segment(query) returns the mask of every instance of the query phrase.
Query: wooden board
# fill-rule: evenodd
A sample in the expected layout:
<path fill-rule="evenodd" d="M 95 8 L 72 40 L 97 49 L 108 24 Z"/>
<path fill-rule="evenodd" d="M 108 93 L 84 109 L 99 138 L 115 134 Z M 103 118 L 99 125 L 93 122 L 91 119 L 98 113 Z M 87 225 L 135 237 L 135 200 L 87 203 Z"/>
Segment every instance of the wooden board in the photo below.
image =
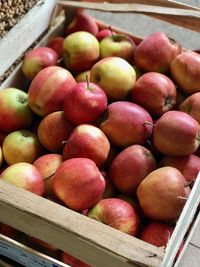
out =
<path fill-rule="evenodd" d="M 24 17 L 24 18 L 19 21 L 0 41 L 0 76 L 7 70 L 24 51 L 47 29 L 50 23 L 53 10 L 55 6 L 56 0 L 40 0 Z"/>

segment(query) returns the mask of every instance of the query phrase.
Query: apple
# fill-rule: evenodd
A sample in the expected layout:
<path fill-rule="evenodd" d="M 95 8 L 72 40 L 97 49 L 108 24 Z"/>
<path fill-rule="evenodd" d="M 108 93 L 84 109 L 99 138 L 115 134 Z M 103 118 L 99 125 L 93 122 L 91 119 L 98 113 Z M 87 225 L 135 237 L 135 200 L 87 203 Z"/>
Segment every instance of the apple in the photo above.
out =
<path fill-rule="evenodd" d="M 3 155 L 1 145 L 0 147 L 0 168 L 2 166 L 3 160 Z"/>
<path fill-rule="evenodd" d="M 190 192 L 189 187 L 186 187 L 187 182 L 184 177 L 179 170 L 173 167 L 168 166 L 164 167 L 158 168 L 150 173 L 145 178 L 140 184 L 137 189 L 137 196 L 141 207 L 145 215 L 152 219 L 157 220 L 172 220 L 178 218 L 181 213 Z"/>
<path fill-rule="evenodd" d="M 200 142 L 200 126 L 198 122 L 192 117 L 186 113 L 181 111 L 174 110 L 172 111 L 167 111 L 158 119 L 154 128 L 153 135 L 153 142 L 156 148 L 162 153 L 168 156 L 185 156 L 189 155 L 193 153 L 198 149 Z"/>
<path fill-rule="evenodd" d="M 190 154 L 192 155 L 176 157 L 171 156 L 164 156 L 160 162 L 160 166 L 169 166 L 177 168 L 183 175 L 188 183 L 191 183 L 195 181 L 198 174 L 200 170 L 200 157 L 194 154 Z"/>
<path fill-rule="evenodd" d="M 83 262 L 69 254 L 63 251 L 61 251 L 61 261 L 65 263 L 66 264 L 67 264 L 72 267 L 91 267 L 91 266 Z"/>
<path fill-rule="evenodd" d="M 149 35 L 140 42 L 136 47 L 134 53 L 134 59 L 135 65 L 145 72 L 153 72 L 168 73 L 169 71 L 170 65 L 171 63 L 177 55 L 179 55 L 182 51 L 181 45 L 179 44 L 174 40 L 168 37 L 167 36 L 164 32 L 153 32 L 153 33 Z"/>
<path fill-rule="evenodd" d="M 60 251 L 54 246 L 42 240 L 32 236 L 28 236 L 27 240 L 26 241 L 27 245 L 32 248 L 40 252 L 42 252 L 49 256 L 54 258 L 55 259 L 59 259 L 60 257 Z"/>
<path fill-rule="evenodd" d="M 89 15 L 85 13 L 83 9 L 79 9 L 76 15 L 72 20 L 68 26 L 67 25 L 66 31 L 66 35 L 68 35 L 74 32 L 81 31 L 85 31 L 90 33 L 92 33 L 95 37 L 99 30 L 97 25 L 95 19 L 93 18 Z"/>
<path fill-rule="evenodd" d="M 137 144 L 128 147 L 120 152 L 114 159 L 111 164 L 109 172 L 111 179 L 115 186 L 121 193 L 130 194 L 134 194 L 136 191 L 138 186 L 145 177 L 151 172 L 157 168 L 157 163 L 153 155 L 148 149 L 143 146 Z"/>
<path fill-rule="evenodd" d="M 100 171 L 104 178 L 105 179 L 106 187 L 102 198 L 104 199 L 109 198 L 116 197 L 117 195 L 117 190 L 113 183 L 112 182 L 109 175 L 106 171 L 102 170 L 100 170 Z"/>
<path fill-rule="evenodd" d="M 29 191 L 38 195 L 42 196 L 44 192 L 44 181 L 42 176 L 39 171 L 36 167 L 29 163 L 23 162 L 19 162 L 21 163 L 16 163 L 9 166 L 1 173 L 0 178 L 1 179 L 14 185 L 15 186 L 25 189 Z"/>
<path fill-rule="evenodd" d="M 93 65 L 90 71 L 90 81 L 96 84 L 102 88 L 105 92 L 107 96 L 110 100 L 123 100 L 128 97 L 135 83 L 136 79 L 136 74 L 134 69 L 127 61 L 122 58 L 118 57 L 112 57 L 103 58 Z"/>
<path fill-rule="evenodd" d="M 52 37 L 54 38 L 50 39 L 47 45 L 49 47 L 55 51 L 58 55 L 60 57 L 62 57 L 63 51 L 63 47 L 64 37 L 59 36 L 55 36 L 57 37 Z"/>
<path fill-rule="evenodd" d="M 165 112 L 174 108 L 176 101 L 177 93 L 176 88 L 172 80 L 165 75 L 160 73 L 154 72 L 150 72 L 143 74 L 136 82 L 131 93 L 131 98 L 133 102 L 141 106 L 151 113 L 151 115 L 160 116 Z"/>
<path fill-rule="evenodd" d="M 79 211 L 90 208 L 96 204 L 102 197 L 105 190 L 105 180 L 96 165 L 93 161 L 87 158 L 71 158 L 73 159 L 66 160 L 58 167 L 52 181 L 52 187 L 55 194 L 66 206 L 76 211 Z"/>
<path fill-rule="evenodd" d="M 50 66 L 43 69 L 38 73 L 32 81 L 28 90 L 28 102 L 30 107 L 36 114 L 40 116 L 44 116 L 52 112 L 62 110 L 63 101 L 68 91 L 74 86 L 75 86 L 76 82 L 71 73 L 67 70 L 61 67 L 55 66 Z"/>
<path fill-rule="evenodd" d="M 58 57 L 58 55 L 56 51 L 48 47 L 37 47 L 32 49 L 31 49 L 25 56 L 23 60 L 22 67 L 23 68 L 21 68 L 24 75 L 27 79 L 32 80 L 40 70 L 44 68 L 49 66 L 53 66 L 57 65 Z"/>
<path fill-rule="evenodd" d="M 66 118 L 75 125 L 77 125 L 87 123 L 92 123 L 100 117 L 106 109 L 107 107 L 107 97 L 104 91 L 97 85 L 93 83 L 89 83 L 89 81 L 88 80 L 84 82 L 80 82 L 75 85 L 66 96 L 63 103 L 63 107 L 65 114 Z"/>
<path fill-rule="evenodd" d="M 99 42 L 106 37 L 111 36 L 115 34 L 116 33 L 111 30 L 113 29 L 107 28 L 99 30 L 97 34 L 96 33 L 96 38 L 97 38 Z"/>
<path fill-rule="evenodd" d="M 39 139 L 41 143 L 48 151 L 53 152 L 58 152 L 62 153 L 63 146 L 63 142 L 68 140 L 69 137 L 74 127 L 66 118 L 64 112 L 65 111 L 56 111 L 49 114 L 42 118 L 38 127 L 37 134 Z"/>
<path fill-rule="evenodd" d="M 54 153 L 50 153 L 48 154 L 42 155 L 42 156 L 36 159 L 36 161 L 34 161 L 33 165 L 38 169 L 44 180 L 45 186 L 45 190 L 44 195 L 46 196 L 50 196 L 54 195 L 52 188 L 52 185 L 51 185 L 53 177 L 57 169 L 61 164 L 64 160 L 62 156 L 62 155 Z"/>
<path fill-rule="evenodd" d="M 90 79 L 90 70 L 85 70 L 87 71 L 84 71 L 76 75 L 78 76 L 75 77 L 77 84 L 79 82 L 83 82 L 87 81 L 87 76 L 89 81 Z"/>
<path fill-rule="evenodd" d="M 63 48 L 64 52 L 63 53 L 63 57 L 64 63 L 67 69 L 71 71 L 75 71 L 79 72 L 83 71 L 88 70 L 98 61 L 100 54 L 99 43 L 95 36 L 88 32 L 84 31 L 79 31 L 70 34 L 64 39 Z"/>
<path fill-rule="evenodd" d="M 37 158 L 41 156 L 44 151 L 44 150 L 39 141 L 37 135 L 36 136 L 33 132 L 26 130 L 18 130 L 12 132 L 8 134 L 4 140 L 2 147 L 4 160 L 5 160 L 8 165 L 11 165 L 15 163 L 22 162 L 33 163 Z"/>
<path fill-rule="evenodd" d="M 149 113 L 144 109 L 137 104 L 126 101 L 116 101 L 116 102 L 109 104 L 106 113 L 107 114 L 103 121 L 100 123 L 99 127 L 106 135 L 112 144 L 119 147 L 126 147 L 134 144 L 138 144 L 142 145 L 145 144 L 148 138 L 151 134 L 153 129 L 152 124 L 152 119 Z"/>
<path fill-rule="evenodd" d="M 7 133 L 20 129 L 25 129 L 29 128 L 32 122 L 33 118 L 33 114 L 28 104 L 28 97 L 27 93 L 19 89 L 15 88 L 7 88 L 5 89 L 0 91 L 0 105 L 1 109 L 0 116 L 0 131 Z"/>
<path fill-rule="evenodd" d="M 194 93 L 199 92 L 200 84 L 200 54 L 191 51 L 187 51 L 187 52 L 182 53 L 175 58 L 172 63 L 170 67 L 170 72 L 174 81 L 185 94 L 190 95 Z"/>
<path fill-rule="evenodd" d="M 16 240 L 19 235 L 20 232 L 12 227 L 6 224 L 2 223 L 0 223 L 0 234 L 2 234 L 12 239 Z"/>
<path fill-rule="evenodd" d="M 181 102 L 179 106 L 179 110 L 187 113 L 195 119 L 199 124 L 200 122 L 200 92 L 196 92 L 198 93 L 193 93 L 193 94 L 189 96 Z"/>
<path fill-rule="evenodd" d="M 104 38 L 100 42 L 100 57 L 102 58 L 109 57 L 113 56 L 122 58 L 131 63 L 132 64 L 133 63 L 134 55 L 135 43 L 132 41 L 133 40 L 124 34 L 117 33 L 110 36 L 108 36 Z"/>
<path fill-rule="evenodd" d="M 63 149 L 63 156 L 66 161 L 66 159 L 75 158 L 88 158 L 92 160 L 98 166 L 96 167 L 100 167 L 103 165 L 107 158 L 109 153 L 110 148 L 110 144 L 108 139 L 104 133 L 97 127 L 92 125 L 86 124 L 81 124 L 74 129 L 66 143 Z"/>
<path fill-rule="evenodd" d="M 121 199 L 117 198 L 108 198 L 106 199 L 102 199 L 95 205 L 91 208 L 87 214 L 87 216 L 93 219 L 95 219 L 111 227 L 130 235 L 135 236 L 138 234 L 140 223 L 140 219 L 136 211 L 132 205 L 125 201 Z"/>
<path fill-rule="evenodd" d="M 171 224 L 159 221 L 150 221 L 144 228 L 141 232 L 138 238 L 146 242 L 158 247 L 166 247 L 173 232 L 174 228 Z"/>

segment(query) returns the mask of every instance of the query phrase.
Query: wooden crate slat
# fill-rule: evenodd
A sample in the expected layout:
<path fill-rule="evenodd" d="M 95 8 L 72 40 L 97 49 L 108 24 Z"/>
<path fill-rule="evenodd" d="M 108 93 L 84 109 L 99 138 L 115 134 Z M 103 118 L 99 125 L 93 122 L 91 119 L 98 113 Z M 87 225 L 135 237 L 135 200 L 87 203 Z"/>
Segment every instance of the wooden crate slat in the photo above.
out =
<path fill-rule="evenodd" d="M 51 20 L 52 13 L 56 3 L 56 0 L 41 0 L 11 29 L 0 41 L 0 76 L 7 70 L 24 51 L 47 29 Z"/>
<path fill-rule="evenodd" d="M 105 225 L 55 203 L 24 190 L 11 185 L 0 179 L 0 221 L 45 241 L 57 247 L 62 250 L 65 250 L 76 257 L 94 266 L 98 267 L 102 266 L 109 267 L 114 267 L 118 266 L 123 267 L 150 266 L 155 267 L 160 266 L 164 254 L 162 250 L 154 246 L 148 244 L 138 239 L 111 228 Z"/>

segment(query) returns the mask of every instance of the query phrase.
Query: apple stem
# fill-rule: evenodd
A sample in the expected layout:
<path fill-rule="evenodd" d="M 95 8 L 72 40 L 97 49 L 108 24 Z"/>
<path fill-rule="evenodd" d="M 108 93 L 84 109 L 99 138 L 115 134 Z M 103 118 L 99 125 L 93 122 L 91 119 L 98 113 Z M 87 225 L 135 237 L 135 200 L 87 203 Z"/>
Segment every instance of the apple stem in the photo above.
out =
<path fill-rule="evenodd" d="M 86 75 L 87 88 L 89 90 L 90 90 L 89 83 L 89 77 L 90 76 Z"/>
<path fill-rule="evenodd" d="M 189 198 L 187 197 L 177 196 L 177 198 L 183 200 L 187 200 Z"/>
<path fill-rule="evenodd" d="M 113 31 L 111 26 L 109 26 L 109 29 L 111 33 L 112 38 L 114 39 L 114 36 Z"/>

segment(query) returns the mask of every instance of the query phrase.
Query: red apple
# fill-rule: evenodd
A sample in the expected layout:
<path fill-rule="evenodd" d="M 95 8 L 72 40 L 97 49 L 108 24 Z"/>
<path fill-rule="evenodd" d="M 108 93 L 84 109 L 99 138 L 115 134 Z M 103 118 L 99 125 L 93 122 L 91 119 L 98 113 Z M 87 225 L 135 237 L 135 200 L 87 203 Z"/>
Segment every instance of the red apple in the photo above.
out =
<path fill-rule="evenodd" d="M 157 221 L 150 221 L 144 228 L 141 233 L 140 232 L 139 239 L 140 239 L 155 246 L 160 247 L 166 247 L 168 243 L 169 239 L 170 239 L 174 229 L 174 228 L 175 227 L 168 223 Z"/>
<path fill-rule="evenodd" d="M 2 223 L 0 223 L 0 234 L 2 234 L 12 239 L 16 240 L 19 235 L 20 232 L 12 227 L 6 224 Z"/>
<path fill-rule="evenodd" d="M 48 47 L 38 47 L 31 49 L 25 56 L 23 60 L 22 69 L 23 74 L 24 74 L 27 79 L 32 80 L 40 70 L 44 68 L 49 66 L 53 66 L 57 65 L 58 58 L 58 54 L 52 49 Z"/>
<path fill-rule="evenodd" d="M 87 216 L 93 219 L 95 219 L 107 225 L 125 233 L 134 236 L 138 234 L 140 222 L 140 219 L 136 211 L 132 205 L 125 201 L 121 199 L 117 198 L 106 198 L 108 199 L 104 199 L 100 200 L 94 207 L 93 206 L 87 214 Z"/>
<path fill-rule="evenodd" d="M 76 82 L 71 73 L 67 70 L 61 67 L 55 66 L 50 66 L 52 67 L 47 67 L 39 72 L 32 81 L 28 91 L 28 102 L 30 107 L 36 114 L 40 116 L 44 116 L 52 112 L 62 110 L 63 101 L 68 91 L 74 86 L 75 86 Z"/>
<path fill-rule="evenodd" d="M 103 38 L 100 42 L 100 57 L 102 58 L 116 56 L 114 57 L 119 57 L 124 59 L 132 64 L 133 63 L 134 55 L 135 43 L 132 41 L 133 40 L 126 35 L 117 33 L 116 34 Z"/>
<path fill-rule="evenodd" d="M 100 124 L 100 128 L 107 136 L 112 144 L 121 147 L 126 147 L 135 144 L 139 144 L 143 145 L 152 132 L 152 125 L 147 124 L 146 122 L 152 124 L 152 119 L 149 113 L 144 109 L 138 105 L 127 101 L 117 101 L 108 105 L 107 112 L 107 117 Z"/>
<path fill-rule="evenodd" d="M 67 25 L 66 34 L 68 35 L 71 33 L 79 31 L 85 31 L 90 33 L 94 35 L 95 37 L 98 32 L 98 27 L 94 19 L 89 15 L 85 13 L 83 9 L 79 9 L 76 15 L 68 26 Z"/>
<path fill-rule="evenodd" d="M 144 214 L 153 219 L 158 220 L 172 220 L 178 218 L 181 213 L 190 192 L 189 187 L 186 187 L 187 182 L 184 177 L 179 170 L 173 167 L 161 167 L 148 174 L 144 180 L 140 184 L 137 190 L 137 195 L 139 202 L 140 206 L 143 210 Z"/>
<path fill-rule="evenodd" d="M 199 92 L 200 84 L 200 54 L 190 51 L 188 51 L 181 54 L 174 59 L 170 67 L 170 71 L 173 79 L 175 82 L 180 88 L 184 93 L 189 95 L 194 93 Z"/>
<path fill-rule="evenodd" d="M 198 93 L 194 93 L 186 98 L 186 99 L 181 102 L 179 106 L 179 110 L 187 113 L 195 119 L 199 124 L 200 122 L 200 92 L 196 92 Z"/>
<path fill-rule="evenodd" d="M 33 132 L 26 130 L 20 130 L 9 133 L 4 140 L 2 147 L 3 151 L 3 156 L 7 164 L 10 165 L 15 163 L 22 162 L 33 163 L 37 158 L 41 156 L 44 150 L 39 141 L 37 135 L 36 136 Z"/>
<path fill-rule="evenodd" d="M 183 175 L 185 178 L 189 183 L 195 181 L 198 174 L 200 170 L 200 157 L 196 155 L 192 154 L 191 155 L 179 157 L 174 157 L 164 156 L 161 161 L 160 164 L 160 166 L 169 166 L 177 168 Z"/>
<path fill-rule="evenodd" d="M 155 72 L 168 73 L 170 65 L 174 58 L 182 52 L 182 49 L 180 45 L 174 40 L 170 38 L 168 38 L 164 32 L 154 32 L 142 40 L 139 45 L 136 46 L 134 54 L 135 65 L 145 72 L 151 71 Z"/>
<path fill-rule="evenodd" d="M 19 162 L 21 163 L 16 163 L 10 166 L 9 166 L 1 173 L 0 178 L 18 187 L 23 188 L 31 192 L 39 195 L 43 195 L 44 191 L 44 183 L 43 178 L 39 171 L 36 167 L 29 163 Z"/>
<path fill-rule="evenodd" d="M 62 56 L 63 52 L 63 47 L 64 37 L 58 36 L 56 37 L 55 37 L 51 39 L 50 40 L 47 45 L 49 47 L 55 51 L 59 56 L 60 57 Z"/>
<path fill-rule="evenodd" d="M 98 30 L 100 31 L 96 34 L 96 38 L 97 38 L 99 42 L 104 38 L 109 36 L 113 36 L 111 35 L 116 33 L 114 32 L 110 29 L 108 28 L 106 28 L 104 29 Z"/>
<path fill-rule="evenodd" d="M 107 57 L 100 60 L 95 64 L 92 67 L 90 71 L 90 81 L 100 86 L 105 92 L 108 98 L 113 101 L 126 99 L 129 95 L 135 83 L 136 79 L 136 74 L 134 68 L 125 60 L 123 58 L 117 57 L 111 56 L 113 57 Z"/>
<path fill-rule="evenodd" d="M 23 91 L 19 89 L 15 88 L 7 88 L 5 89 L 0 91 L 0 105 L 1 109 L 0 116 L 0 131 L 7 133 L 20 129 L 25 129 L 29 128 L 32 122 L 33 116 L 33 114 L 28 104 L 28 94 Z"/>
<path fill-rule="evenodd" d="M 63 48 L 64 52 L 63 53 L 63 57 L 64 63 L 67 69 L 71 71 L 77 72 L 81 72 L 87 70 L 89 70 L 93 65 L 93 64 L 97 62 L 100 56 L 99 43 L 95 36 L 88 32 L 84 31 L 79 31 L 72 33 L 69 35 L 64 39 Z"/>
<path fill-rule="evenodd" d="M 44 180 L 45 186 L 45 190 L 44 194 L 47 196 L 49 196 L 53 195 L 52 185 L 51 185 L 53 177 L 57 169 L 61 164 L 64 161 L 62 155 L 53 153 L 49 153 L 51 154 L 46 154 L 38 158 L 33 164 L 39 171 L 42 176 Z"/>
<path fill-rule="evenodd" d="M 98 128 L 92 125 L 86 124 L 81 124 L 74 129 L 66 143 L 63 150 L 63 155 L 64 159 L 77 158 L 88 158 L 94 161 L 97 166 L 97 167 L 101 167 L 103 165 L 107 158 L 109 153 L 110 148 L 110 144 L 105 134 Z"/>
<path fill-rule="evenodd" d="M 61 251 L 61 261 L 67 264 L 72 267 L 91 267 L 91 266 L 83 262 L 69 254 L 65 252 Z"/>
<path fill-rule="evenodd" d="M 53 178 L 52 185 L 55 194 L 65 205 L 74 210 L 79 211 L 90 208 L 96 204 L 102 197 L 105 190 L 105 181 L 99 170 L 96 165 L 92 160 L 85 158 L 72 158 L 74 159 L 65 160 L 58 168 Z"/>
<path fill-rule="evenodd" d="M 136 103 L 144 108 L 153 115 L 160 116 L 165 112 L 169 110 L 173 109 L 176 103 L 176 98 L 177 94 L 175 86 L 171 79 L 169 78 L 165 75 L 160 73 L 154 72 L 150 72 L 143 74 L 136 82 L 131 93 L 131 97 L 133 102 Z"/>
<path fill-rule="evenodd" d="M 74 124 L 77 125 L 85 123 L 91 123 L 93 122 L 100 117 L 106 109 L 107 107 L 107 97 L 105 93 L 100 87 L 93 83 L 85 82 L 80 82 L 75 85 L 66 96 L 63 104 L 63 108 L 65 113 L 66 118 Z"/>
<path fill-rule="evenodd" d="M 112 181 L 117 189 L 122 193 L 128 194 L 132 194 L 136 192 L 138 186 L 145 177 L 151 172 L 157 168 L 157 163 L 154 157 L 150 151 L 144 147 L 140 145 L 132 145 L 121 151 L 114 159 L 111 164 L 109 173 Z"/>
<path fill-rule="evenodd" d="M 39 139 L 41 143 L 48 151 L 53 152 L 62 152 L 63 146 L 63 142 L 68 140 L 69 137 L 74 127 L 66 118 L 64 114 L 64 111 L 55 111 L 45 116 L 41 121 L 38 127 L 37 134 Z"/>
<path fill-rule="evenodd" d="M 153 141 L 156 148 L 162 153 L 169 156 L 186 156 L 191 154 L 195 152 L 199 146 L 200 140 L 200 126 L 198 122 L 193 118 L 189 115 L 184 112 L 173 110 L 175 111 L 169 111 L 165 113 L 158 119 L 154 128 L 153 135 Z"/>

